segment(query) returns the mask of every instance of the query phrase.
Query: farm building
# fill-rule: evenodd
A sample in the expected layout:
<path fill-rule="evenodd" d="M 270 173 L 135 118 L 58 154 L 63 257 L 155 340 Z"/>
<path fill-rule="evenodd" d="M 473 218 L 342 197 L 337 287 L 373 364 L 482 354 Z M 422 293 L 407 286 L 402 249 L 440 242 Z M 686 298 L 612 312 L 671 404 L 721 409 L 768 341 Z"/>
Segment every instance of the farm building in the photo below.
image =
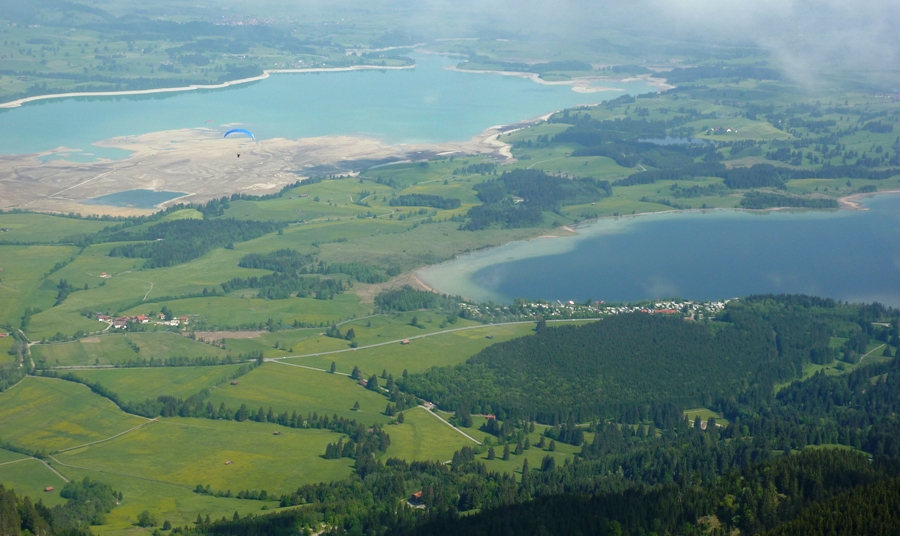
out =
<path fill-rule="evenodd" d="M 52 492 L 54 489 L 54 487 L 50 486 L 46 487 L 45 487 L 44 491 L 47 492 Z"/>
<path fill-rule="evenodd" d="M 401 341 L 401 345 L 408 345 L 410 344 L 410 340 L 408 339 L 406 339 Z"/>

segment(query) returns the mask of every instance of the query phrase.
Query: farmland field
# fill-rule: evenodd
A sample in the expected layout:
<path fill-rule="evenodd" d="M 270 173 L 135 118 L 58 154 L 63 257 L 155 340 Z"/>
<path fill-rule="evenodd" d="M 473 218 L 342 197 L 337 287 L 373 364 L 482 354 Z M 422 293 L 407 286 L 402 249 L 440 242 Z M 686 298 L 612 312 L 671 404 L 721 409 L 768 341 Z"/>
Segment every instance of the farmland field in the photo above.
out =
<path fill-rule="evenodd" d="M 18 446 L 36 450 L 54 451 L 73 447 L 108 438 L 145 423 L 147 419 L 125 414 L 110 401 L 96 395 L 84 386 L 69 382 L 43 378 L 27 378 L 18 385 L 0 394 L 0 420 L 3 424 L 3 439 Z"/>
<path fill-rule="evenodd" d="M 256 411 L 261 407 L 266 411 L 271 407 L 275 413 L 296 412 L 304 417 L 313 412 L 330 416 L 335 415 L 368 424 L 389 422 L 389 418 L 382 414 L 388 402 L 384 396 L 362 388 L 346 376 L 326 373 L 278 363 L 268 363 L 237 379 L 238 385 L 227 384 L 214 390 L 210 398 L 211 403 L 217 407 L 222 403 L 235 411 L 244 403 L 249 410 Z M 360 403 L 359 411 L 352 411 L 355 401 Z"/>
<path fill-rule="evenodd" d="M 227 352 L 215 346 L 194 341 L 179 334 L 161 331 L 154 333 L 107 333 L 74 341 L 35 346 L 32 353 L 36 362 L 42 361 L 51 366 L 107 365 L 139 360 L 160 359 L 175 357 L 213 357 L 220 358 L 225 356 Z M 96 325 L 102 327 L 106 325 L 95 321 Z M 139 348 L 137 352 L 132 344 Z"/>
<path fill-rule="evenodd" d="M 277 494 L 289 492 L 301 484 L 340 479 L 350 474 L 352 459 L 322 460 L 327 443 L 336 441 L 340 436 L 328 430 L 294 429 L 261 423 L 174 418 L 160 420 L 108 442 L 80 449 L 72 450 L 54 456 L 62 465 L 152 480 L 192 489 L 198 484 L 210 485 L 213 490 L 237 492 L 241 490 L 264 490 Z M 272 435 L 279 430 L 281 435 Z"/>
<path fill-rule="evenodd" d="M 233 375 L 241 365 L 228 365 L 224 366 L 196 367 L 164 367 L 149 369 L 128 368 L 87 370 L 76 370 L 74 374 L 91 382 L 99 383 L 118 395 L 125 401 L 139 402 L 162 395 L 186 398 L 225 381 Z"/>

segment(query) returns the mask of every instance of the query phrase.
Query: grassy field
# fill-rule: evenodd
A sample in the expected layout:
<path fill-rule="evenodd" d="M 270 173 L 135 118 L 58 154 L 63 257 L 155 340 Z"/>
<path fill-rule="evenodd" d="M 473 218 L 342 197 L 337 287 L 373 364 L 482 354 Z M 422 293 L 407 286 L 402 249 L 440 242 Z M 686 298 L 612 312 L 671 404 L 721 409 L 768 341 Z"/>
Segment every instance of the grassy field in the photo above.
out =
<path fill-rule="evenodd" d="M 230 519 L 236 511 L 243 517 L 250 513 L 261 514 L 261 509 L 264 505 L 269 509 L 276 508 L 278 503 L 243 500 L 232 498 L 219 498 L 206 495 L 200 495 L 193 492 L 194 486 L 187 486 L 143 478 L 128 477 L 103 470 L 88 470 L 62 466 L 57 463 L 54 467 L 71 480 L 82 479 L 86 477 L 107 483 L 124 495 L 121 503 L 106 516 L 106 524 L 91 527 L 92 534 L 115 536 L 122 536 L 138 534 L 150 534 L 153 529 L 142 529 L 136 525 L 140 513 L 147 510 L 155 513 L 161 523 L 168 519 L 173 526 L 193 525 L 199 513 L 204 519 L 208 514 L 213 519 L 221 519 L 224 515 Z"/>
<path fill-rule="evenodd" d="M 226 366 L 192 367 L 129 368 L 86 370 L 76 370 L 74 374 L 92 382 L 98 382 L 118 395 L 125 401 L 143 401 L 165 395 L 185 399 L 205 389 L 209 389 L 225 381 L 233 375 L 241 365 L 226 365 Z"/>
<path fill-rule="evenodd" d="M 116 223 L 93 220 L 85 220 L 42 214 L 19 214 L 5 213 L 0 215 L 0 227 L 8 230 L 0 234 L 0 241 L 7 242 L 42 242 L 47 243 L 56 242 L 73 235 L 94 233 Z"/>
<path fill-rule="evenodd" d="M 68 261 L 77 253 L 77 248 L 65 246 L 0 246 L 0 300 L 0 323 L 19 326 L 25 307 L 46 310 L 53 306 L 56 296 L 56 282 L 44 280 L 44 276 L 50 272 L 57 263 Z"/>
<path fill-rule="evenodd" d="M 334 375 L 278 363 L 268 363 L 239 378 L 237 386 L 228 384 L 214 390 L 210 400 L 216 408 L 222 403 L 235 410 L 245 403 L 249 410 L 255 411 L 262 407 L 266 412 L 270 406 L 277 413 L 296 411 L 305 416 L 309 413 L 316 412 L 330 416 L 334 414 L 350 419 L 355 419 L 363 424 L 384 423 L 391 419 L 382 414 L 388 402 L 386 397 L 358 386 L 356 382 L 343 375 Z M 356 401 L 361 405 L 359 411 L 351 410 Z"/>
<path fill-rule="evenodd" d="M 330 431 L 311 429 L 292 429 L 270 424 L 244 422 L 173 418 L 150 424 L 112 441 L 59 454 L 54 457 L 63 465 L 179 485 L 190 490 L 198 484 L 210 485 L 213 490 L 231 490 L 235 494 L 241 490 L 264 490 L 278 494 L 294 491 L 301 484 L 340 479 L 350 474 L 352 459 L 323 460 L 326 443 L 335 442 L 340 436 Z M 273 431 L 281 431 L 280 435 L 274 436 Z"/>
<path fill-rule="evenodd" d="M 67 502 L 58 494 L 66 482 L 39 460 L 32 458 L 12 463 L 0 463 L 0 484 L 6 488 L 14 490 L 17 494 L 28 495 L 35 500 L 40 499 L 46 505 L 50 507 Z M 53 491 L 45 492 L 46 487 L 54 487 Z"/>
<path fill-rule="evenodd" d="M 434 416 L 428 414 L 429 410 L 419 407 L 404 411 L 404 423 L 387 427 L 386 430 L 391 439 L 391 444 L 385 456 L 409 460 L 430 460 L 442 462 L 449 461 L 452 457 L 453 453 L 465 446 L 473 447 L 477 445 Z"/>
<path fill-rule="evenodd" d="M 35 362 L 44 362 L 50 366 L 109 365 L 142 359 L 180 357 L 225 357 L 229 353 L 218 347 L 192 340 L 182 335 L 164 331 L 139 333 L 105 333 L 101 335 L 68 342 L 43 344 L 32 346 L 31 351 Z M 136 352 L 130 344 L 135 344 L 140 351 Z M 95 321 L 96 326 L 102 327 L 106 325 Z"/>
<path fill-rule="evenodd" d="M 379 373 L 384 370 L 398 378 L 404 369 L 411 373 L 424 372 L 435 366 L 440 367 L 461 364 L 484 348 L 492 344 L 532 334 L 533 323 L 522 324 L 499 326 L 485 326 L 463 331 L 444 333 L 412 340 L 409 345 L 392 344 L 329 355 L 287 359 L 287 362 L 328 369 L 332 361 L 336 363 L 338 371 L 349 373 L 355 365 L 364 370 Z"/>
<path fill-rule="evenodd" d="M 16 446 L 30 449 L 54 451 L 108 438 L 144 423 L 146 419 L 128 415 L 120 411 L 112 402 L 93 393 L 85 386 L 67 381 L 29 377 L 16 386 L 0 394 L 0 420 L 3 424 L 2 439 Z"/>
<path fill-rule="evenodd" d="M 688 409 L 684 411 L 685 418 L 692 424 L 698 415 L 702 421 L 707 421 L 710 417 L 715 418 L 717 424 L 727 425 L 728 421 L 722 415 L 707 408 L 695 408 L 691 409 Z"/>

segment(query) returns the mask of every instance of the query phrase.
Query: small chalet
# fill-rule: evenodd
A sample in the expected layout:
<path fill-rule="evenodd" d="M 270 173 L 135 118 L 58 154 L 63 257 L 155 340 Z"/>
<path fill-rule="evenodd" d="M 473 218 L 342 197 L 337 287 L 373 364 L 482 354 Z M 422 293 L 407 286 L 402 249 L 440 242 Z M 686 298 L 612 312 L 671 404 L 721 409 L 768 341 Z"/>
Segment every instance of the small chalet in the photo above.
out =
<path fill-rule="evenodd" d="M 47 492 L 52 492 L 54 489 L 54 487 L 50 486 L 46 487 L 45 487 L 44 491 Z"/>
<path fill-rule="evenodd" d="M 113 320 L 113 327 L 118 329 L 122 329 L 126 327 L 128 322 L 130 321 L 130 317 L 118 317 Z"/>
<path fill-rule="evenodd" d="M 225 465 L 231 465 L 232 463 L 232 461 L 231 460 L 227 460 L 226 462 L 225 460 Z"/>
<path fill-rule="evenodd" d="M 189 321 L 188 317 L 186 316 L 181 316 L 179 319 L 181 323 L 187 325 Z"/>
<path fill-rule="evenodd" d="M 367 387 L 367 380 L 365 379 L 360 379 L 358 382 L 359 385 L 363 387 Z"/>
<path fill-rule="evenodd" d="M 136 320 L 140 323 L 144 324 L 149 323 L 150 318 L 146 315 L 141 314 L 136 317 Z"/>
<path fill-rule="evenodd" d="M 238 381 L 237 380 L 233 380 L 229 383 L 234 386 L 238 385 Z"/>
<path fill-rule="evenodd" d="M 408 345 L 410 344 L 410 340 L 408 339 L 406 339 L 401 341 L 401 345 Z"/>
<path fill-rule="evenodd" d="M 420 504 L 422 503 L 422 499 L 423 493 L 422 491 L 417 491 L 410 496 L 409 502 L 413 504 Z"/>
<path fill-rule="evenodd" d="M 4 338 L 8 336 L 8 334 L 6 333 L 0 333 L 0 338 Z"/>
<path fill-rule="evenodd" d="M 280 431 L 276 431 L 272 433 L 274 434 L 273 435 L 277 436 L 281 434 L 281 432 Z"/>
<path fill-rule="evenodd" d="M 107 315 L 103 314 L 97 314 L 96 317 L 98 321 L 106 322 L 110 322 L 111 318 Z"/>

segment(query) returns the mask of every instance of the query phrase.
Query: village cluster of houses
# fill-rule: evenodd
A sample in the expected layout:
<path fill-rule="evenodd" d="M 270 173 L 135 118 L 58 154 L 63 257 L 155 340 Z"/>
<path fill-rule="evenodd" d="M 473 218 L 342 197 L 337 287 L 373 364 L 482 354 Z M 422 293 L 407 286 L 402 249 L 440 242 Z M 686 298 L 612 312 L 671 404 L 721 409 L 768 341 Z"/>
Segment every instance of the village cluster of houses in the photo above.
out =
<path fill-rule="evenodd" d="M 95 317 L 99 321 L 111 324 L 111 327 L 118 329 L 123 329 L 127 327 L 128 323 L 133 323 L 146 324 L 151 323 L 151 317 L 143 314 L 135 316 L 126 316 L 114 317 L 101 313 L 97 313 Z M 190 322 L 188 316 L 183 316 L 176 318 L 167 319 L 164 314 L 157 315 L 158 320 L 153 322 L 153 324 L 177 327 L 181 325 L 186 325 Z"/>
<path fill-rule="evenodd" d="M 556 319 L 598 318 L 603 316 L 632 313 L 682 315 L 687 319 L 699 320 L 705 317 L 713 316 L 717 313 L 722 311 L 729 300 L 711 302 L 695 301 L 664 301 L 648 304 L 634 305 L 608 306 L 602 301 L 596 301 L 588 303 L 580 303 L 573 301 L 563 302 L 558 300 L 554 302 L 534 302 L 522 304 L 518 307 L 481 305 L 462 303 L 460 307 L 470 313 L 472 317 L 503 315 L 513 314 L 513 309 L 518 309 L 526 315 Z"/>

